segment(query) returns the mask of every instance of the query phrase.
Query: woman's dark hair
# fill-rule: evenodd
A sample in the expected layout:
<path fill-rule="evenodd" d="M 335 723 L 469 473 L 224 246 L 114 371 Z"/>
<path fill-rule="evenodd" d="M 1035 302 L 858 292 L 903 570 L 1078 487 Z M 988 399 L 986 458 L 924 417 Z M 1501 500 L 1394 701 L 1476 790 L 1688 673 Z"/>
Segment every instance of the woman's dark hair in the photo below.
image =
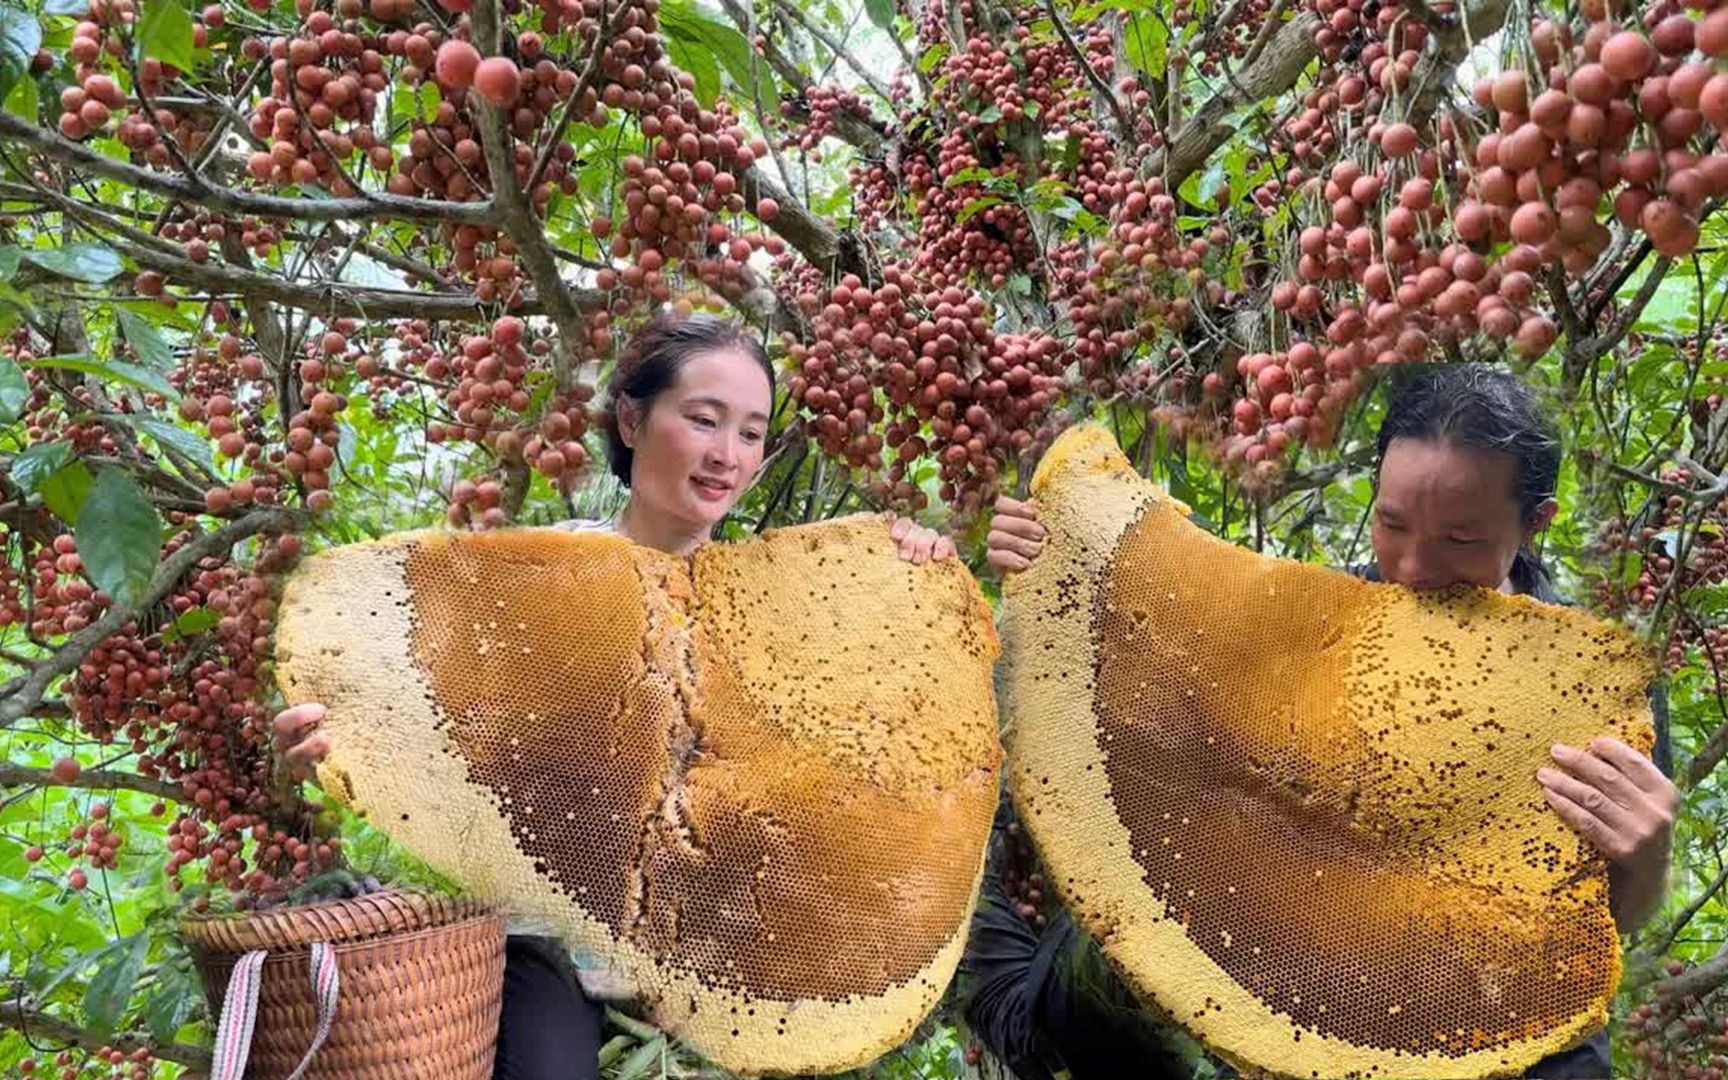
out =
<path fill-rule="evenodd" d="M 638 329 L 628 340 L 609 381 L 601 418 L 611 472 L 625 485 L 629 485 L 634 451 L 625 443 L 619 429 L 618 407 L 626 397 L 644 417 L 656 397 L 674 384 L 683 366 L 695 355 L 723 350 L 739 350 L 755 360 L 768 379 L 771 395 L 775 386 L 775 371 L 761 344 L 736 323 L 705 313 L 685 316 L 664 315 Z"/>
<path fill-rule="evenodd" d="M 1387 411 L 1378 433 L 1375 471 L 1376 483 L 1388 446 L 1397 438 L 1436 440 L 1466 449 L 1510 455 L 1514 464 L 1513 492 L 1524 525 L 1529 526 L 1543 505 L 1555 495 L 1562 454 L 1560 436 L 1527 383 L 1511 372 L 1478 363 L 1451 363 L 1399 370 L 1391 378 Z M 1520 548 L 1510 574 L 1515 589 L 1534 595 L 1554 592 L 1546 570 L 1531 551 Z"/>

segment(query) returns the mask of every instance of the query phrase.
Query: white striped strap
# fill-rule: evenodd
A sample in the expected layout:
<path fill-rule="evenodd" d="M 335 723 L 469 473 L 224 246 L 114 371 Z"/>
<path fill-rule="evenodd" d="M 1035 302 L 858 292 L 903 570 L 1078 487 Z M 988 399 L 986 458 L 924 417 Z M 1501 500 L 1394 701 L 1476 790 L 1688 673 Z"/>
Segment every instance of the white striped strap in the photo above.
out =
<path fill-rule="evenodd" d="M 210 1080 L 243 1080 L 248 1061 L 255 1024 L 265 951 L 257 950 L 246 954 L 237 961 L 227 989 L 217 1033 Z M 286 1080 L 299 1080 L 329 1035 L 337 1013 L 340 980 L 335 949 L 329 943 L 315 943 L 310 947 L 309 974 L 317 1011 L 317 1026 L 311 1043 L 299 1064 Z"/>

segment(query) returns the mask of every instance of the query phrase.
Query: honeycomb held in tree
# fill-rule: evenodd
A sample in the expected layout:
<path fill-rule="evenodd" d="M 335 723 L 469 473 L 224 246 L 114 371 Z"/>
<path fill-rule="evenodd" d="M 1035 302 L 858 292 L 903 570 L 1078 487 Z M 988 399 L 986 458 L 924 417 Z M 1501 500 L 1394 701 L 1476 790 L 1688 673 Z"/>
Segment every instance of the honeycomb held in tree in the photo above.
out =
<path fill-rule="evenodd" d="M 1017 808 L 1064 900 L 1137 992 L 1247 1072 L 1306 1077 L 1470 1077 L 1510 1075 L 1600 1028 L 1619 976 L 1619 945 L 1607 901 L 1605 863 L 1548 808 L 1534 775 L 1555 741 L 1578 745 L 1608 734 L 1646 752 L 1653 739 L 1645 693 L 1654 667 L 1633 638 L 1582 613 L 1475 588 L 1423 595 L 1323 568 L 1263 557 L 1219 540 L 1187 521 L 1185 508 L 1136 475 L 1107 433 L 1087 425 L 1064 434 L 1047 453 L 1031 485 L 1051 539 L 1030 570 L 1007 583 L 1001 621 L 1008 772 Z"/>
<path fill-rule="evenodd" d="M 987 604 L 957 560 L 914 566 L 897 558 L 883 520 L 863 517 L 769 532 L 751 543 L 705 546 L 688 559 L 664 555 L 610 535 L 533 530 L 479 534 L 413 533 L 336 549 L 308 561 L 286 588 L 277 635 L 278 677 L 290 701 L 323 701 L 333 751 L 318 775 L 327 790 L 476 894 L 558 928 L 587 967 L 600 969 L 655 1022 L 719 1065 L 740 1073 L 837 1071 L 870 1060 L 903 1041 L 944 992 L 961 953 L 997 797 L 1000 757 L 990 673 L 998 650 Z"/>

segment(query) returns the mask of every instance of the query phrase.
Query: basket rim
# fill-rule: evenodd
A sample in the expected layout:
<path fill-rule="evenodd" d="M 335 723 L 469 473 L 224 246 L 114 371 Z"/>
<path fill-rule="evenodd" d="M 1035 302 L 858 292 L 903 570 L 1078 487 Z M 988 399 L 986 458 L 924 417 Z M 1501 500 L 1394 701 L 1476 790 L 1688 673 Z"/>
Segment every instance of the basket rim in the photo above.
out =
<path fill-rule="evenodd" d="M 331 943 L 338 958 L 364 949 L 409 942 L 476 929 L 487 923 L 503 924 L 506 918 L 500 913 L 491 913 L 433 927 Z M 187 946 L 200 962 L 231 964 L 244 954 L 225 947 L 214 946 L 201 942 L 186 942 Z M 265 962 L 266 967 L 278 962 L 304 964 L 312 946 L 308 944 L 268 948 Z"/>
<path fill-rule="evenodd" d="M 407 935 L 487 918 L 504 918 L 501 909 L 474 899 L 408 891 L 388 890 L 363 896 L 262 911 L 182 916 L 179 922 L 179 936 L 188 945 L 212 951 L 239 954 L 251 948 L 265 948 L 271 952 L 305 950 L 320 940 L 336 946 Z"/>

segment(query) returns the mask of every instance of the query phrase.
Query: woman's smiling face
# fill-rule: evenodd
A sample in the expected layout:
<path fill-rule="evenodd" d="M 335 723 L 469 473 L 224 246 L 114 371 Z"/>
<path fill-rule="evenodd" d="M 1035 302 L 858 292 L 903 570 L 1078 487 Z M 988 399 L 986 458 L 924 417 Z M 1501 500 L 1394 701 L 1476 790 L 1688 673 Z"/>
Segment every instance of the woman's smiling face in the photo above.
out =
<path fill-rule="evenodd" d="M 657 515 L 709 530 L 720 521 L 748 486 L 762 462 L 773 392 L 764 370 L 749 354 L 737 349 L 722 348 L 692 355 L 682 364 L 672 385 L 652 399 L 645 413 L 633 406 L 620 419 L 620 433 L 633 452 L 630 487 L 633 501 Z"/>
<path fill-rule="evenodd" d="M 1438 589 L 1462 583 L 1497 588 L 1506 580 L 1519 548 L 1547 519 L 1526 525 L 1514 492 L 1515 461 L 1509 455 L 1460 447 L 1439 439 L 1397 438 L 1388 445 L 1381 465 L 1371 537 L 1382 580 L 1420 589 Z"/>

